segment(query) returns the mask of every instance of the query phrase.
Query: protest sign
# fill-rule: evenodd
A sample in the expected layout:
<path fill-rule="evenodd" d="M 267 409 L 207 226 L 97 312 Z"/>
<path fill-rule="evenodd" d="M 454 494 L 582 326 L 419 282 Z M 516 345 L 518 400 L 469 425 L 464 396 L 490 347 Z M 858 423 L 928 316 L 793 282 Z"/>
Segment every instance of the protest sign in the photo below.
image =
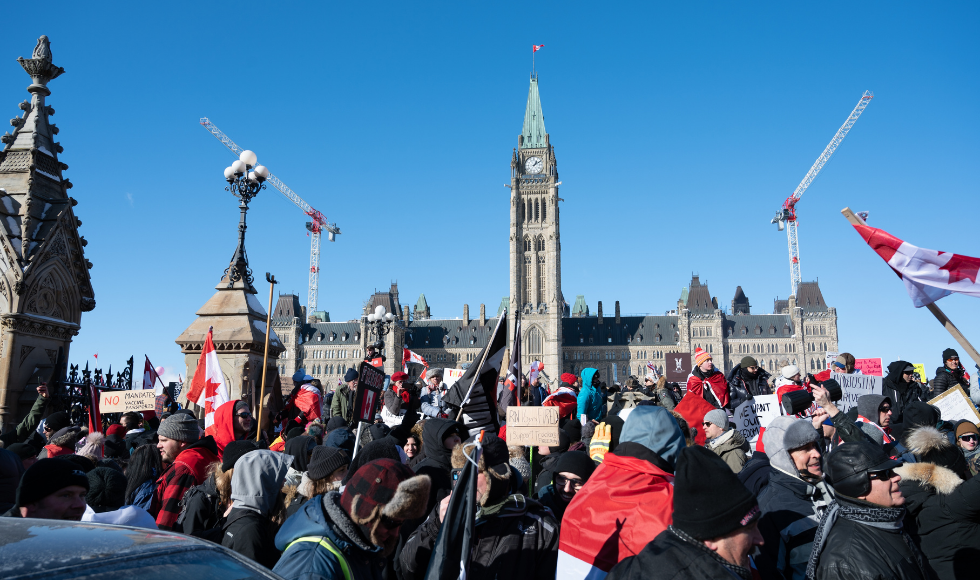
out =
<path fill-rule="evenodd" d="M 843 392 L 843 399 L 834 403 L 837 408 L 843 412 L 857 406 L 857 399 L 861 396 L 871 394 L 882 394 L 883 380 L 881 376 L 836 373 L 832 373 L 831 377 L 839 383 Z"/>
<path fill-rule="evenodd" d="M 380 400 L 380 396 L 384 385 L 385 375 L 383 370 L 366 361 L 361 361 L 359 371 L 358 382 L 356 388 L 354 402 L 354 421 L 373 423 L 375 418 L 375 410 Z"/>
<path fill-rule="evenodd" d="M 508 407 L 506 417 L 506 438 L 509 445 L 532 446 L 547 446 L 551 447 L 559 445 L 559 407 L 552 407 L 512 406 Z"/>
<path fill-rule="evenodd" d="M 772 420 L 780 415 L 779 406 L 776 395 L 759 395 L 739 405 L 734 412 L 733 423 L 734 428 L 739 431 L 752 446 L 757 441 L 760 429 L 767 427 Z"/>
<path fill-rule="evenodd" d="M 692 370 L 691 354 L 687 352 L 668 352 L 665 357 L 665 373 L 667 381 L 685 384 Z"/>
<path fill-rule="evenodd" d="M 980 425 L 980 415 L 960 385 L 958 385 L 954 388 L 951 388 L 927 403 L 934 406 L 940 410 L 942 420 L 954 423 L 960 420 L 968 420 L 976 425 Z"/>
<path fill-rule="evenodd" d="M 928 382 L 927 376 L 925 370 L 924 364 L 918 363 L 911 363 L 919 377 L 920 382 L 924 384 Z"/>
<path fill-rule="evenodd" d="M 829 350 L 826 354 L 826 368 L 831 369 L 835 368 L 831 365 L 837 360 L 835 359 L 839 356 L 839 352 L 829 352 Z"/>
<path fill-rule="evenodd" d="M 460 369 L 444 368 L 443 382 L 444 388 L 450 388 L 463 376 L 464 370 Z"/>
<path fill-rule="evenodd" d="M 154 409 L 156 393 L 153 389 L 139 390 L 109 391 L 101 391 L 100 395 L 99 410 L 102 413 L 117 413 L 149 411 Z"/>
<path fill-rule="evenodd" d="M 865 359 L 855 359 L 855 369 L 860 371 L 865 375 L 879 376 L 879 377 L 883 376 L 882 371 L 882 358 L 867 358 Z"/>

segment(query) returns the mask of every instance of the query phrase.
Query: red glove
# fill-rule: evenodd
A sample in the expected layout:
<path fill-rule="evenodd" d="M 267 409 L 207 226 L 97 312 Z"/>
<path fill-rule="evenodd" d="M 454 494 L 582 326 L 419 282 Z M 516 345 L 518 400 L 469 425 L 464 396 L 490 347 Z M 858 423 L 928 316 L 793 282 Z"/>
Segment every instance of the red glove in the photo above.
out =
<path fill-rule="evenodd" d="M 400 393 L 400 397 L 406 405 L 410 402 L 410 394 L 407 390 L 404 390 Z"/>

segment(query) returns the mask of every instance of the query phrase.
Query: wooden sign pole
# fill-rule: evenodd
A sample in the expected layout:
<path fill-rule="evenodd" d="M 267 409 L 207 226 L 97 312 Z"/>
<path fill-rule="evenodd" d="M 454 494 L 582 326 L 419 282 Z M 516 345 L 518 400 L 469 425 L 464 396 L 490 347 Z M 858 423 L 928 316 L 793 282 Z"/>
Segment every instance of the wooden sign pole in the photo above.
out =
<path fill-rule="evenodd" d="M 980 354 L 955 325 L 943 312 L 936 303 L 932 303 L 926 306 L 928 309 L 966 352 L 975 363 L 980 365 Z M 862 218 L 846 207 L 841 212 L 848 221 L 853 225 L 867 225 Z"/>
<path fill-rule="evenodd" d="M 259 442 L 262 432 L 262 411 L 264 403 L 264 389 L 265 385 L 270 337 L 272 331 L 271 326 L 271 317 L 273 294 L 274 285 L 278 283 L 272 275 L 267 272 L 266 279 L 270 283 L 270 287 L 264 346 L 264 350 L 263 363 L 261 375 L 260 395 L 257 406 L 258 407 L 256 431 L 256 442 Z"/>

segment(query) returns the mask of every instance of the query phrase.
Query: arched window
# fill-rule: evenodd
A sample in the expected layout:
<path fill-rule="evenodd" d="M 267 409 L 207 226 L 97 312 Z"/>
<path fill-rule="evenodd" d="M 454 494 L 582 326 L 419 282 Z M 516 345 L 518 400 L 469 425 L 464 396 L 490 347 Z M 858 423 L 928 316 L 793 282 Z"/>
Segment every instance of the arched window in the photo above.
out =
<path fill-rule="evenodd" d="M 530 237 L 526 236 L 525 235 L 524 244 L 524 249 L 527 253 L 531 251 L 531 241 Z"/>

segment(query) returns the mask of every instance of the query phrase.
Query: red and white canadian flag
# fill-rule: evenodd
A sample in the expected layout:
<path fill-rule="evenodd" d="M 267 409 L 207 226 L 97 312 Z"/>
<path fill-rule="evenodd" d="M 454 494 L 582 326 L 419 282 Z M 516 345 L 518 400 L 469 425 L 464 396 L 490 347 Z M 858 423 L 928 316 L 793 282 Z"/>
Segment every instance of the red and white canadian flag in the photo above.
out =
<path fill-rule="evenodd" d="M 543 43 L 542 45 L 531 45 L 533 46 L 532 53 L 536 52 L 542 48 L 544 47 Z"/>
<path fill-rule="evenodd" d="M 188 400 L 205 409 L 205 430 L 214 423 L 214 413 L 221 404 L 228 402 L 230 398 L 220 366 L 213 342 L 212 334 L 213 328 L 209 328 L 203 349 L 195 371 L 190 390 L 187 396 Z"/>
<path fill-rule="evenodd" d="M 145 355 L 145 361 L 143 385 L 143 389 L 154 389 L 157 396 L 162 395 L 164 386 L 154 367 L 149 360 L 147 355 Z"/>
<path fill-rule="evenodd" d="M 977 280 L 980 269 L 980 258 L 919 248 L 893 236 L 882 230 L 864 225 L 854 225 L 855 228 L 870 247 L 883 258 L 902 280 L 915 307 L 919 308 L 930 304 L 953 293 L 960 293 L 980 298 L 980 285 Z"/>
<path fill-rule="evenodd" d="M 403 348 L 403 360 L 404 372 L 408 373 L 408 369 L 407 365 L 410 363 L 422 364 L 424 368 L 423 374 L 423 378 L 426 371 L 428 370 L 429 366 L 426 360 L 421 356 L 407 348 Z"/>

